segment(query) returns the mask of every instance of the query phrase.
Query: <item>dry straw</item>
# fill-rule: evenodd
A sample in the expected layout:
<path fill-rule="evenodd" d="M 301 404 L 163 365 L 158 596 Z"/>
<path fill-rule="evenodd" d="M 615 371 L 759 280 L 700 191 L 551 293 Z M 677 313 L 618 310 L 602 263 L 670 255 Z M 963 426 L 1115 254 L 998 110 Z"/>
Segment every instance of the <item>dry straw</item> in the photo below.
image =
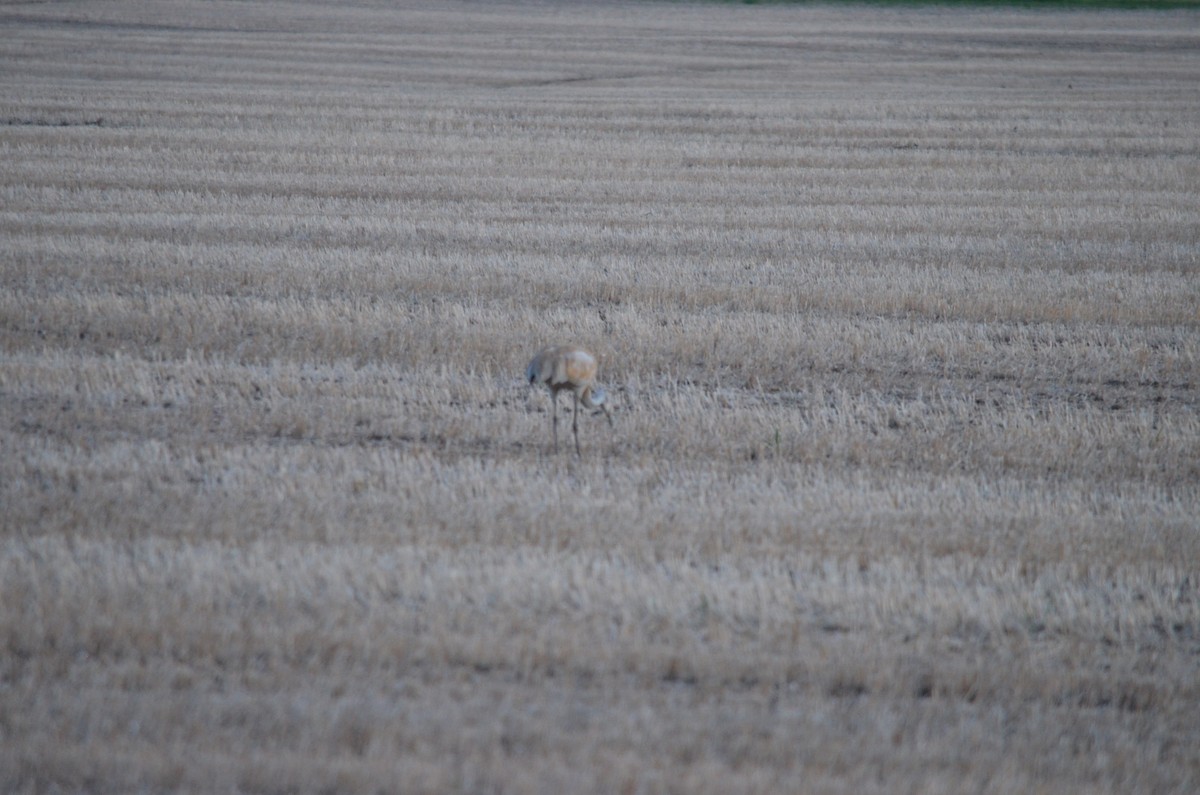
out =
<path fill-rule="evenodd" d="M 1190 14 L 698 5 L 138 3 L 4 6 L 0 16 L 0 533 L 0 790 L 15 792 L 1180 792 L 1196 790 L 1200 659 L 1200 335 L 1200 46 Z M 521 377 L 535 350 L 561 341 L 595 352 L 617 423 L 581 422 L 582 458 L 548 449 L 549 400 Z"/>

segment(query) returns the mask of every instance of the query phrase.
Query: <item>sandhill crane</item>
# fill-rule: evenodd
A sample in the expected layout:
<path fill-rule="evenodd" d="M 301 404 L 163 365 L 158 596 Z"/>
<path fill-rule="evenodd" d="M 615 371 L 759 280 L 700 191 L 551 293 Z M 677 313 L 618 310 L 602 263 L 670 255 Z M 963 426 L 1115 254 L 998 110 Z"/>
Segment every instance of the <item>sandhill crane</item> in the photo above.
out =
<path fill-rule="evenodd" d="M 574 394 L 574 409 L 572 425 L 577 455 L 581 455 L 577 422 L 580 402 L 585 408 L 603 411 L 612 427 L 613 420 L 606 404 L 606 392 L 594 383 L 597 370 L 597 361 L 589 352 L 573 346 L 553 346 L 540 351 L 529 364 L 526 371 L 526 377 L 530 384 L 543 384 L 550 390 L 552 401 L 552 422 L 554 449 L 558 451 L 557 427 L 558 423 L 557 398 L 560 391 L 569 390 Z"/>

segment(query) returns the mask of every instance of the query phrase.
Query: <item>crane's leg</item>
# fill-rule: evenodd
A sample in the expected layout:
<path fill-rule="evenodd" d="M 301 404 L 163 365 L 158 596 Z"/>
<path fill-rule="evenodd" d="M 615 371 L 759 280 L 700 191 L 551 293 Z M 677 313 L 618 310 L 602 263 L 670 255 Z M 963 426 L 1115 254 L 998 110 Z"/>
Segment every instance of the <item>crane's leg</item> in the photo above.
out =
<path fill-rule="evenodd" d="M 577 425 L 579 400 L 578 394 L 573 392 L 574 396 L 574 407 L 572 427 L 577 455 L 579 457 L 581 457 L 581 453 L 578 435 L 578 429 Z"/>
<path fill-rule="evenodd" d="M 558 443 L 557 428 L 558 424 L 557 403 L 557 393 L 552 391 L 552 408 L 551 412 L 552 416 L 552 424 L 554 451 L 556 454 L 558 451 Z"/>

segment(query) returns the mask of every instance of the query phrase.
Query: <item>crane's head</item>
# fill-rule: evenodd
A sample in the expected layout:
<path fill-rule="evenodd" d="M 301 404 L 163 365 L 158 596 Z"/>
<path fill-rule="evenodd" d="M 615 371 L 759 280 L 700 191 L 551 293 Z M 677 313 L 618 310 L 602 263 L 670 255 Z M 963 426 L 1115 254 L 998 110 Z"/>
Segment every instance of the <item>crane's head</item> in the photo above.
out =
<path fill-rule="evenodd" d="M 613 418 L 607 404 L 607 393 L 601 386 L 590 386 L 581 396 L 581 403 L 587 408 L 597 411 L 602 411 L 605 415 L 611 427 L 613 424 Z"/>

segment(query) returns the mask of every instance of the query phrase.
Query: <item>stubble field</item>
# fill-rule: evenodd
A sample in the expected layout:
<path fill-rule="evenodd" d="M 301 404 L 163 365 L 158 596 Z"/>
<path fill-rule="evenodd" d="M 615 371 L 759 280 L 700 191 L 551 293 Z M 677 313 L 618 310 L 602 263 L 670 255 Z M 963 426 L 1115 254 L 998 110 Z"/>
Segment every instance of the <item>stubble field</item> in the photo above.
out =
<path fill-rule="evenodd" d="M 0 5 L 0 784 L 4 792 L 1184 793 L 1200 789 L 1200 29 L 1197 14 L 643 4 L 61 2 Z M 523 384 L 524 364 L 544 343 L 576 341 L 600 355 L 617 422 L 582 420 L 583 457 L 549 451 L 550 399 Z"/>

